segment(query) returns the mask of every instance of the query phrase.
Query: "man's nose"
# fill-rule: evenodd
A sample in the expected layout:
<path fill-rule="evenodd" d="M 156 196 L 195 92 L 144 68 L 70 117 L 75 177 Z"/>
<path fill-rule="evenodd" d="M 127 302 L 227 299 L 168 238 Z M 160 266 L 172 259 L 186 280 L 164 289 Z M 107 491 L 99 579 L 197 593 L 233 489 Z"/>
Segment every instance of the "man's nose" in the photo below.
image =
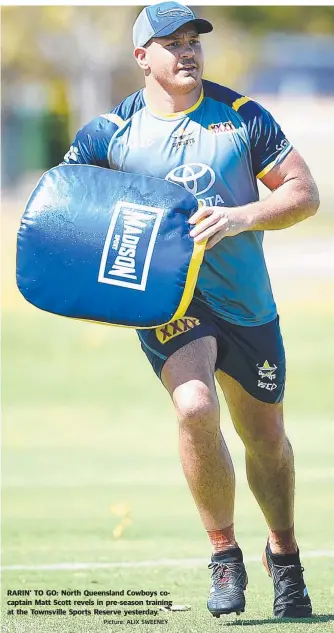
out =
<path fill-rule="evenodd" d="M 189 42 L 188 44 L 184 44 L 181 54 L 181 57 L 190 58 L 194 57 L 195 55 L 195 54 L 194 50 L 190 44 Z"/>

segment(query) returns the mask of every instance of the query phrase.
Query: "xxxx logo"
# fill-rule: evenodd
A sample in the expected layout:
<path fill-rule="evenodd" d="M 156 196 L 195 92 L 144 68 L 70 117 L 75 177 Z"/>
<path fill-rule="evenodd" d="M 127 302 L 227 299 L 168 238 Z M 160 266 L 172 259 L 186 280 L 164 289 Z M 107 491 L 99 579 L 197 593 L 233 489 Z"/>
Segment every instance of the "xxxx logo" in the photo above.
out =
<path fill-rule="evenodd" d="M 208 126 L 208 129 L 214 134 L 219 134 L 225 132 L 236 132 L 236 129 L 234 125 L 231 121 L 225 121 L 227 122 L 223 122 L 213 123 Z"/>
<path fill-rule="evenodd" d="M 198 318 L 185 316 L 162 327 L 156 329 L 156 335 L 160 343 L 164 344 L 173 338 L 186 332 L 201 324 Z"/>

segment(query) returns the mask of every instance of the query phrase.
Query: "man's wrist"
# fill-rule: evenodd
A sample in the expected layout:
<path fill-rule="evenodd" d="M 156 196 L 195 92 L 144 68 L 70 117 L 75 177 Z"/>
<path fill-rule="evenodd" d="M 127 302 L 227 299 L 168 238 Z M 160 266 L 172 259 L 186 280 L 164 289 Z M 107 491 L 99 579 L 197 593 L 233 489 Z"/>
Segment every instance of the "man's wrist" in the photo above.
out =
<path fill-rule="evenodd" d="M 256 230 L 255 227 L 257 219 L 257 213 L 256 215 L 257 207 L 258 203 L 257 202 L 245 205 L 239 208 L 240 215 L 240 219 L 245 228 L 243 230 L 248 231 Z"/>

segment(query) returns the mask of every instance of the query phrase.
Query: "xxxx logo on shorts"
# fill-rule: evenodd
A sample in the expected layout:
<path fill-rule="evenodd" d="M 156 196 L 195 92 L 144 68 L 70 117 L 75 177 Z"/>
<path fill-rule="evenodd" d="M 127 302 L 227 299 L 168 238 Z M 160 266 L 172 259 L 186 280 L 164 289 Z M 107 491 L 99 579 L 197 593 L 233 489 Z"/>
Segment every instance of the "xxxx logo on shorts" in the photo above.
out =
<path fill-rule="evenodd" d="M 173 338 L 187 332 L 200 324 L 199 318 L 186 316 L 156 329 L 156 335 L 160 343 L 164 344 Z"/>

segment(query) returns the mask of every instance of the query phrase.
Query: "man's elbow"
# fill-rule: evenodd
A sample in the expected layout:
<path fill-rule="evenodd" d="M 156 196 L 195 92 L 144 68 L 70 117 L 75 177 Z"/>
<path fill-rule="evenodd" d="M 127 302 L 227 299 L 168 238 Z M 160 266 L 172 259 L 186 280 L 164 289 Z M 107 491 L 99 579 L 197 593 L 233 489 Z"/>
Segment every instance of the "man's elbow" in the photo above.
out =
<path fill-rule="evenodd" d="M 306 202 L 305 206 L 308 212 L 308 217 L 315 215 L 320 205 L 320 200 L 319 191 L 317 186 L 315 182 L 312 177 L 308 184 L 307 190 L 305 193 Z"/>

